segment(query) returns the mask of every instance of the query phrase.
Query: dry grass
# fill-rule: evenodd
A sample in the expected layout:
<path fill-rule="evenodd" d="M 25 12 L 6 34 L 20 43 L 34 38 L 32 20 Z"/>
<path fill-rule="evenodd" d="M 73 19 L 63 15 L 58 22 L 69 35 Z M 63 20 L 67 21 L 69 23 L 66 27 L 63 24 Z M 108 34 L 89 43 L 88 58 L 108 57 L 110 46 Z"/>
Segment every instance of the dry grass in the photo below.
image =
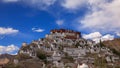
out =
<path fill-rule="evenodd" d="M 115 39 L 110 41 L 105 41 L 104 44 L 108 47 L 115 49 L 115 50 L 120 51 L 120 38 Z"/>

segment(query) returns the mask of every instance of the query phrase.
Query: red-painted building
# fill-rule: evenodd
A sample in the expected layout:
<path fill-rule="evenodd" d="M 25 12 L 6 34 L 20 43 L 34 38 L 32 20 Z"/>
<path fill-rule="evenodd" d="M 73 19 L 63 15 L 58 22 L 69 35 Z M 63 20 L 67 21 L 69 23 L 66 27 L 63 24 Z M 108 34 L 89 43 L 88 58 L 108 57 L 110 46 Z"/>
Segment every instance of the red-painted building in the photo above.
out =
<path fill-rule="evenodd" d="M 76 31 L 64 29 L 53 29 L 55 30 L 51 30 L 51 32 L 52 34 L 59 33 L 63 34 L 64 32 L 65 36 L 64 38 L 71 39 L 76 39 L 81 38 L 81 33 Z"/>

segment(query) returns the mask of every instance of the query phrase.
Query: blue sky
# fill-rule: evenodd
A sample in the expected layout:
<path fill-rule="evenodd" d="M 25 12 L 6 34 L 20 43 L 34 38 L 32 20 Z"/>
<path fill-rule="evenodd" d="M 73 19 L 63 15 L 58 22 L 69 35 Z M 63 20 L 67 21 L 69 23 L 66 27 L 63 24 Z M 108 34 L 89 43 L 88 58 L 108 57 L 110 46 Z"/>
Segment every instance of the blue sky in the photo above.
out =
<path fill-rule="evenodd" d="M 18 50 L 22 43 L 23 42 L 25 42 L 29 43 L 33 40 L 37 40 L 37 39 L 45 37 L 45 34 L 49 34 L 50 30 L 53 29 L 65 28 L 66 29 L 71 29 L 73 30 L 82 32 L 83 37 L 87 39 L 91 39 L 97 42 L 100 37 L 104 40 L 112 40 L 113 38 L 120 37 L 120 1 L 118 0 L 0 0 L 0 53 L 6 53 L 15 54 Z"/>

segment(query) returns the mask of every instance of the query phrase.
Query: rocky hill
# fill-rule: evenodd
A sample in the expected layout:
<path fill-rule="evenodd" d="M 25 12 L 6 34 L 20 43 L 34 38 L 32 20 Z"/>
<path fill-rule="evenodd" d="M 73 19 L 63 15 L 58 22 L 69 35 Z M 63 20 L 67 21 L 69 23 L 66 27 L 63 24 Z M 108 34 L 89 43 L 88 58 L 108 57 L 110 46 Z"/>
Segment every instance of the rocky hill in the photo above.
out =
<path fill-rule="evenodd" d="M 116 67 L 120 68 L 120 67 L 118 64 L 120 63 L 119 52 L 120 49 L 117 47 L 115 46 L 119 46 L 119 39 L 114 39 L 118 42 L 110 41 L 100 42 L 100 44 L 97 44 L 91 40 L 88 40 L 81 37 L 81 34 L 82 33 L 71 30 L 59 29 L 55 29 L 50 31 L 50 34 L 46 34 L 45 38 L 37 39 L 39 40 L 34 40 L 30 43 L 22 43 L 22 45 L 13 63 L 10 63 L 6 65 L 6 68 L 65 68 L 80 68 L 81 64 L 82 65 L 88 66 L 84 68 L 109 68 L 111 67 L 118 68 Z"/>
<path fill-rule="evenodd" d="M 109 41 L 105 41 L 103 42 L 106 46 L 110 48 L 115 49 L 115 50 L 120 52 L 120 38 L 116 38 L 116 39 Z"/>
<path fill-rule="evenodd" d="M 14 59 L 15 57 L 15 55 L 5 54 L 1 54 L 0 57 L 0 59 L 6 58 L 10 59 Z"/>

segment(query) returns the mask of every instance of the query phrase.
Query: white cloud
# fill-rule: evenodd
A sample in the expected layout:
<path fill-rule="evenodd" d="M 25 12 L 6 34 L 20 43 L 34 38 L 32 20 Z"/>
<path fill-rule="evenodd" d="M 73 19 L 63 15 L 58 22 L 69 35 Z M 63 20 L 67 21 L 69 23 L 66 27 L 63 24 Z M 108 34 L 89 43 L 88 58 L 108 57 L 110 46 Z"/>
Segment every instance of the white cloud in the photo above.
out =
<path fill-rule="evenodd" d="M 55 0 L 22 0 L 20 1 L 32 7 L 39 8 L 40 9 L 44 9 L 52 5 L 57 1 Z"/>
<path fill-rule="evenodd" d="M 8 34 L 12 34 L 17 33 L 20 31 L 12 28 L 8 28 L 0 27 L 0 35 Z"/>
<path fill-rule="evenodd" d="M 37 32 L 43 32 L 44 30 L 45 29 L 36 28 L 32 28 L 32 31 Z"/>
<path fill-rule="evenodd" d="M 54 4 L 56 1 L 57 0 L 1 0 L 6 3 L 15 2 L 19 2 L 25 5 L 29 5 L 28 6 L 40 9 L 45 9 L 50 6 Z"/>
<path fill-rule="evenodd" d="M 86 35 L 85 33 L 83 36 L 83 38 L 88 39 L 100 38 L 102 35 L 102 34 L 98 32 L 94 32 Z"/>
<path fill-rule="evenodd" d="M 17 51 L 18 51 L 19 48 L 13 44 L 6 46 L 0 46 L 0 54 L 7 53 L 11 54 Z"/>
<path fill-rule="evenodd" d="M 106 34 L 108 35 L 104 35 L 101 39 L 102 41 L 113 40 L 114 39 L 114 35 Z"/>
<path fill-rule="evenodd" d="M 18 2 L 20 0 L 2 0 L 2 1 L 7 3 L 12 2 Z"/>
<path fill-rule="evenodd" d="M 74 10 L 78 9 L 84 5 L 87 1 L 85 0 L 64 0 L 61 5 L 65 8 L 68 9 L 69 9 L 72 10 L 70 9 Z"/>
<path fill-rule="evenodd" d="M 64 20 L 57 20 L 56 22 L 57 26 L 58 24 L 59 26 L 64 24 Z"/>
<path fill-rule="evenodd" d="M 120 36 L 120 32 L 116 32 L 116 35 L 119 36 Z"/>
<path fill-rule="evenodd" d="M 103 35 L 99 32 L 94 32 L 89 34 L 85 34 L 84 33 L 83 38 L 88 39 L 90 39 L 96 42 L 97 44 L 100 40 L 101 38 L 102 41 L 113 40 L 114 39 L 114 35 L 110 35 L 110 34 Z"/>
<path fill-rule="evenodd" d="M 90 6 L 91 6 L 90 8 L 90 12 L 87 14 L 86 15 L 81 21 L 81 19 L 79 20 L 80 24 L 81 27 L 82 25 L 82 28 L 87 28 L 88 30 L 88 28 L 95 31 L 101 31 L 105 32 L 108 31 L 108 32 L 112 31 L 116 31 L 120 30 L 120 18 L 119 20 L 120 16 L 120 0 L 113 0 L 110 2 L 107 1 L 109 0 L 89 0 Z"/>

